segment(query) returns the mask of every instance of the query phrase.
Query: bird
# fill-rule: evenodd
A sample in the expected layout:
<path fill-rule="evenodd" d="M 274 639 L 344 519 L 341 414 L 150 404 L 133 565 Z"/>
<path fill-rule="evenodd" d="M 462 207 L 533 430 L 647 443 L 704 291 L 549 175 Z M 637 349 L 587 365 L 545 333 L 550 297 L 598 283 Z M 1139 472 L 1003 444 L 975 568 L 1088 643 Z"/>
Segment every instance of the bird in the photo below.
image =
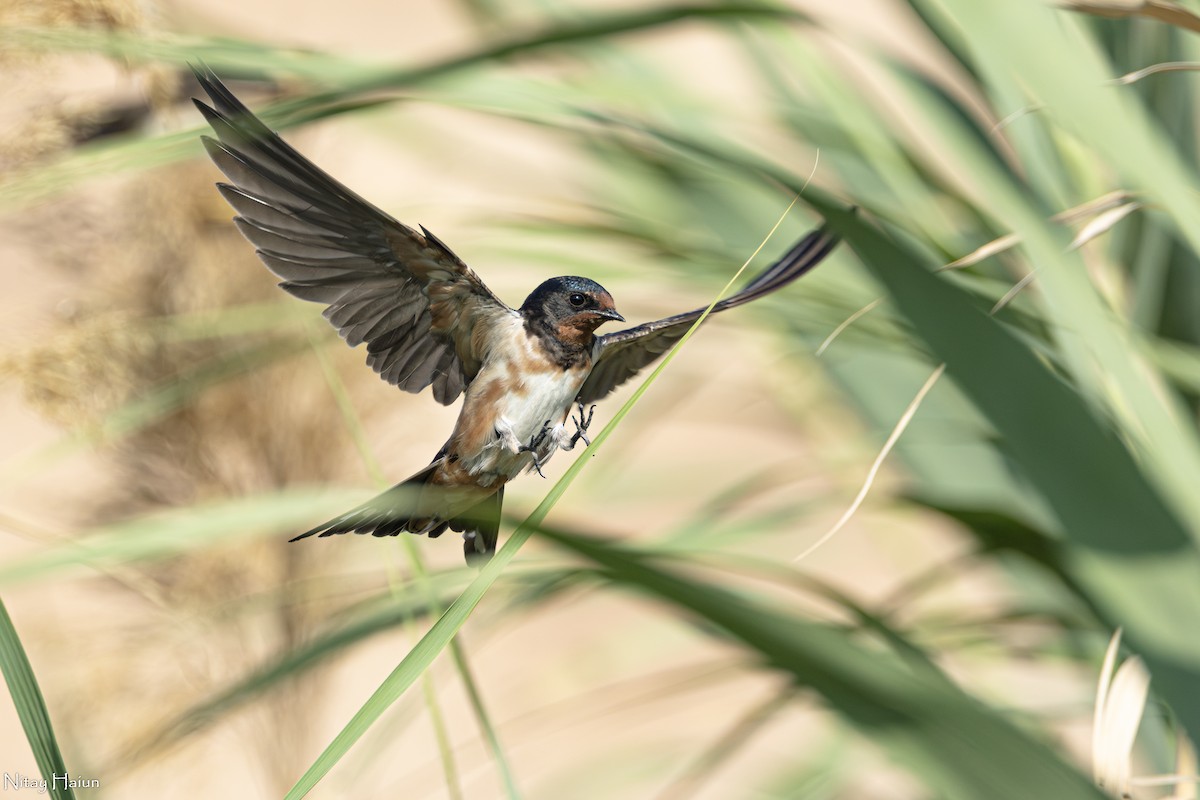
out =
<path fill-rule="evenodd" d="M 466 563 L 479 567 L 490 559 L 497 545 L 505 484 L 526 470 L 539 472 L 555 452 L 591 444 L 587 434 L 596 403 L 668 351 L 705 312 L 701 308 L 603 335 L 595 333 L 602 324 L 625 321 L 609 292 L 593 280 L 576 276 L 554 277 L 538 285 L 517 309 L 505 304 L 445 243 L 423 226 L 408 227 L 352 191 L 295 150 L 251 112 L 208 67 L 192 67 L 208 101 L 192 99 L 216 136 L 201 136 L 205 151 L 228 180 L 216 187 L 235 212 L 234 223 L 289 295 L 326 306 L 323 314 L 349 346 L 366 345 L 366 362 L 384 381 L 412 394 L 430 390 L 435 401 L 447 406 L 465 396 L 452 434 L 425 468 L 376 497 L 291 539 L 352 533 L 386 537 L 406 532 L 436 538 L 449 529 L 462 533 Z M 711 307 L 714 314 L 756 300 L 791 283 L 821 262 L 835 247 L 839 238 L 824 226 L 804 236 L 783 256 L 736 293 Z"/>

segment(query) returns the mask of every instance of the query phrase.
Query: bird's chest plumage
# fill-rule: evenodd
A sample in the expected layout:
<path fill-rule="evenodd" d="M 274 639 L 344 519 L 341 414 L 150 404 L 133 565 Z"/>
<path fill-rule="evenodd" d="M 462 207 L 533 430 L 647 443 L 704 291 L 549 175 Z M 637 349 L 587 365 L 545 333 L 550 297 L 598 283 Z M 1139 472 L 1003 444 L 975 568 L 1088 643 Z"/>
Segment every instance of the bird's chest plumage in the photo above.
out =
<path fill-rule="evenodd" d="M 536 338 L 528 334 L 518 320 L 495 331 L 488 355 L 468 389 L 461 414 L 450 442 L 450 455 L 471 475 L 484 480 L 494 476 L 514 477 L 532 463 L 531 453 L 516 449 L 531 444 L 549 424 L 549 432 L 542 442 L 543 461 L 552 453 L 558 440 L 554 428 L 561 430 L 581 386 L 591 369 L 591 358 L 566 368 L 555 363 Z"/>

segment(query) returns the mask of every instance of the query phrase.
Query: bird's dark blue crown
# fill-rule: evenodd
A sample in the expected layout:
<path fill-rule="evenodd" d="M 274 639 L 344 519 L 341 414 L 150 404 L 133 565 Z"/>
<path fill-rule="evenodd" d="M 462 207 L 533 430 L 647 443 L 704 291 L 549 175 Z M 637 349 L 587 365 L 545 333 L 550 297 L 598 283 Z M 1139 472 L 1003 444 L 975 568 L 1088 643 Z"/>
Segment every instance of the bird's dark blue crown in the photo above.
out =
<path fill-rule="evenodd" d="M 521 306 L 521 310 L 541 308 L 547 299 L 553 296 L 574 293 L 579 293 L 595 295 L 606 291 L 601 285 L 590 279 L 577 276 L 560 276 L 545 281 L 534 289 Z"/>

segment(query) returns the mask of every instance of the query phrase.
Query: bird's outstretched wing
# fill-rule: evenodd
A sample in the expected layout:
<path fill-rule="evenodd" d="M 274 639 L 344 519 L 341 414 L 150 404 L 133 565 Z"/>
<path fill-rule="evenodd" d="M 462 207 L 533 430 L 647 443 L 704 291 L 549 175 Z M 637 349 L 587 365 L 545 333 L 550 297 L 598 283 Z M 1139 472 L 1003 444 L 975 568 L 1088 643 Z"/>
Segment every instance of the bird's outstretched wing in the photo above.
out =
<path fill-rule="evenodd" d="M 363 199 L 303 157 L 253 115 L 209 69 L 193 69 L 214 106 L 194 101 L 219 138 L 201 137 L 210 157 L 232 183 L 217 186 L 238 215 L 234 220 L 268 268 L 283 280 L 281 287 L 298 298 L 326 304 L 325 316 L 351 346 L 367 343 L 367 363 L 388 382 L 415 394 L 430 385 L 439 403 L 452 404 L 480 368 L 479 334 L 491 321 L 516 312 L 500 301 L 456 255 L 425 228 L 416 232 Z"/>
<path fill-rule="evenodd" d="M 579 391 L 578 399 L 582 404 L 598 401 L 661 356 L 682 338 L 704 311 L 702 308 L 598 337 L 593 369 Z M 810 233 L 798 242 L 785 256 L 762 272 L 740 292 L 717 303 L 713 308 L 712 314 L 750 302 L 779 289 L 803 275 L 823 260 L 838 243 L 838 237 L 824 227 Z"/>

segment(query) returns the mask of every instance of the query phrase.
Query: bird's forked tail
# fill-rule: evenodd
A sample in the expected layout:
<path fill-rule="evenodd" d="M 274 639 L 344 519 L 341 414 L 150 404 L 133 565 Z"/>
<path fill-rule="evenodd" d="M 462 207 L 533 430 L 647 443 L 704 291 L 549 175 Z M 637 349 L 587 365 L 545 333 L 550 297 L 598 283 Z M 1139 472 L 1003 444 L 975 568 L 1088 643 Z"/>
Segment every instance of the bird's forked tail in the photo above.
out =
<path fill-rule="evenodd" d="M 448 529 L 463 533 L 464 554 L 469 565 L 482 566 L 490 559 L 496 548 L 503 496 L 503 485 L 494 491 L 475 485 L 460 487 L 444 487 L 431 482 L 441 463 L 440 457 L 422 471 L 362 504 L 293 538 L 292 542 L 313 536 L 324 537 L 348 533 L 369 534 L 376 537 L 395 536 L 403 532 L 438 537 Z"/>

